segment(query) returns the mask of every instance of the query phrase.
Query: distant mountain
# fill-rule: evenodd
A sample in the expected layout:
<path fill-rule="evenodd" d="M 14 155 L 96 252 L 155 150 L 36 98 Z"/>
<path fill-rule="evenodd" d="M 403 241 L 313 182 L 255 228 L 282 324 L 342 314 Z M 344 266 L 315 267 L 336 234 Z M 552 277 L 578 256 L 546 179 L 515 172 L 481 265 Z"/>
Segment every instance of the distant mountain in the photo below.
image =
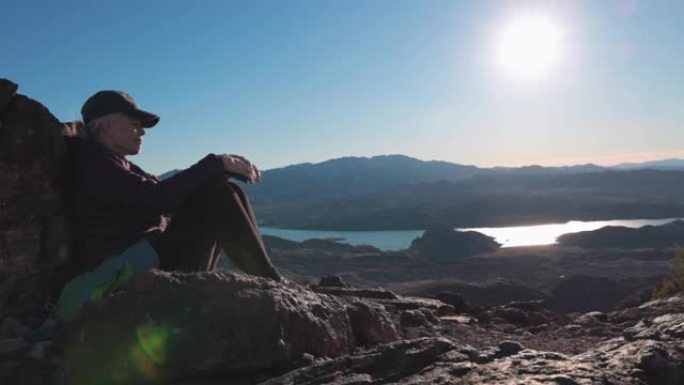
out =
<path fill-rule="evenodd" d="M 502 175 L 539 175 L 572 174 L 603 171 L 608 169 L 593 164 L 559 167 L 546 167 L 538 166 L 481 168 L 470 165 L 464 165 L 442 161 L 425 161 L 403 155 L 383 155 L 371 157 L 348 157 L 338 158 L 315 164 L 303 163 L 265 171 L 263 182 L 249 188 L 255 199 L 261 201 L 275 199 L 299 200 L 312 195 L 330 197 L 331 198 L 389 189 L 400 185 L 463 181 L 471 178 Z"/>
<path fill-rule="evenodd" d="M 175 169 L 174 170 L 168 171 L 164 173 L 157 176 L 159 180 L 163 180 L 174 175 L 178 173 L 183 170 Z"/>
<path fill-rule="evenodd" d="M 265 171 L 263 181 L 249 188 L 255 199 L 279 199 L 298 200 L 312 195 L 330 197 L 336 197 L 381 190 L 404 184 L 417 184 L 441 181 L 456 181 L 487 173 L 486 169 L 440 161 L 424 161 L 401 155 L 383 155 L 370 158 L 360 157 L 343 157 L 315 164 L 305 163 Z"/>
<path fill-rule="evenodd" d="M 646 169 L 644 168 L 665 170 L 680 169 L 684 170 L 684 159 L 667 159 L 663 160 L 653 161 L 638 163 L 622 163 L 614 167 L 617 169 Z"/>
<path fill-rule="evenodd" d="M 562 174 L 580 173 L 604 171 L 608 169 L 608 168 L 592 164 L 585 164 L 583 165 L 552 167 L 546 167 L 538 165 L 533 165 L 518 167 L 495 167 L 490 170 L 511 173 L 518 174 L 549 174 L 553 173 Z"/>
<path fill-rule="evenodd" d="M 292 178 L 327 184 L 329 189 L 334 192 L 340 187 L 337 183 L 341 180 L 362 182 L 361 189 L 368 188 L 372 189 L 397 183 L 417 183 L 443 181 L 456 181 L 479 175 L 510 174 L 518 175 L 561 174 L 572 174 L 604 171 L 608 170 L 663 169 L 684 169 L 684 159 L 669 159 L 639 163 L 623 163 L 616 166 L 606 167 L 592 164 L 552 167 L 533 165 L 517 167 L 501 167 L 483 168 L 444 161 L 426 161 L 403 155 L 395 154 L 369 157 L 344 157 L 331 159 L 320 163 L 302 163 L 263 171 L 265 175 L 269 175 L 268 180 L 278 183 L 283 179 L 292 180 Z M 160 179 L 164 179 L 181 171 L 177 169 L 160 174 Z"/>
<path fill-rule="evenodd" d="M 653 169 L 684 169 L 684 159 L 668 159 L 636 163 L 624 163 L 614 166 L 600 166 L 593 164 L 551 167 L 532 165 L 517 167 L 502 167 L 482 168 L 470 165 L 465 165 L 444 161 L 425 161 L 403 155 L 396 154 L 368 157 L 344 157 L 331 159 L 320 163 L 301 163 L 263 171 L 276 179 L 283 176 L 308 178 L 323 181 L 328 181 L 351 176 L 357 179 L 365 175 L 379 174 L 381 180 L 404 179 L 407 175 L 414 174 L 416 182 L 444 180 L 458 180 L 476 175 L 499 173 L 526 174 L 578 173 L 597 172 L 613 169 L 618 170 Z M 182 170 L 175 169 L 164 173 L 158 176 L 162 179 L 173 175 Z"/>
<path fill-rule="evenodd" d="M 684 216 L 684 169 L 671 168 L 659 170 L 645 166 L 641 169 L 634 165 L 634 169 L 608 168 L 591 164 L 561 167 L 532 166 L 513 168 L 501 167 L 483 168 L 440 161 L 425 161 L 402 155 L 385 155 L 370 157 L 345 157 L 314 164 L 304 163 L 264 171 L 263 181 L 257 185 L 242 184 L 248 192 L 261 224 L 285 228 L 351 230 L 424 229 L 433 225 L 460 227 L 496 226 L 545 223 L 572 220 L 588 220 L 678 217 Z M 660 164 L 675 165 L 677 160 L 667 160 Z M 172 175 L 176 170 L 162 175 Z"/>

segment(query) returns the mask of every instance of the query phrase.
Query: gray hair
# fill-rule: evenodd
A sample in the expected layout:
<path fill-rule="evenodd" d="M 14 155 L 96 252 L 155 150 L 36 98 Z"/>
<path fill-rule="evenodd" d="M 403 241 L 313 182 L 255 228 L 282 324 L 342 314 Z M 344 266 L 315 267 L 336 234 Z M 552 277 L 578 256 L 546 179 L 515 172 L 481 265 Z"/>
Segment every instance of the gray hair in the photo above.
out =
<path fill-rule="evenodd" d="M 121 113 L 112 113 L 95 119 L 86 124 L 84 132 L 86 137 L 92 140 L 99 140 L 101 130 L 110 119 L 120 114 Z"/>

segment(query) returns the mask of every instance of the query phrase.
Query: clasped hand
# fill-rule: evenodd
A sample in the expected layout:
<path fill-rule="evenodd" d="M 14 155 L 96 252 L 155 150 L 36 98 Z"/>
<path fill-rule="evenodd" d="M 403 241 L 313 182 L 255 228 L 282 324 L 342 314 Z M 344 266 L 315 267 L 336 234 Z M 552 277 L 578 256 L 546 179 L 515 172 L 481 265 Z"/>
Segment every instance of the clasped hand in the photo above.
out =
<path fill-rule="evenodd" d="M 248 160 L 242 156 L 231 154 L 223 154 L 219 156 L 223 162 L 223 165 L 226 172 L 237 174 L 243 176 L 246 180 L 247 183 L 256 183 L 261 181 L 262 177 L 262 173 Z"/>

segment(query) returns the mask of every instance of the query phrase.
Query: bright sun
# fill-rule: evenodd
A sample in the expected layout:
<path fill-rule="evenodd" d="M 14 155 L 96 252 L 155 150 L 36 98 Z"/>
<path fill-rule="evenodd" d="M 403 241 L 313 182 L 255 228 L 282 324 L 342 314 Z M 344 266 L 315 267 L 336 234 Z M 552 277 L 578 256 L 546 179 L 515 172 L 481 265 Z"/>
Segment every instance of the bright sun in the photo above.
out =
<path fill-rule="evenodd" d="M 561 31 L 559 27 L 546 17 L 538 16 L 526 16 L 511 20 L 501 31 L 499 36 L 497 58 L 499 66 L 510 76 L 521 79 L 537 79 L 546 76 L 549 72 L 559 62 L 562 50 Z"/>

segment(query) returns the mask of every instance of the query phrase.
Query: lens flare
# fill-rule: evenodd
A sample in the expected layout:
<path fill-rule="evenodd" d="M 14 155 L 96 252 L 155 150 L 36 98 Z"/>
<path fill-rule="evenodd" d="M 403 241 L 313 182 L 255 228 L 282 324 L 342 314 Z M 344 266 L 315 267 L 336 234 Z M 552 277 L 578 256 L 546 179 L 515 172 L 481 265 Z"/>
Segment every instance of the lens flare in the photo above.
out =
<path fill-rule="evenodd" d="M 142 325 L 136 329 L 136 335 L 139 346 L 145 354 L 154 364 L 159 365 L 163 364 L 166 359 L 167 344 L 169 335 L 169 329 L 163 326 L 147 325 Z"/>

